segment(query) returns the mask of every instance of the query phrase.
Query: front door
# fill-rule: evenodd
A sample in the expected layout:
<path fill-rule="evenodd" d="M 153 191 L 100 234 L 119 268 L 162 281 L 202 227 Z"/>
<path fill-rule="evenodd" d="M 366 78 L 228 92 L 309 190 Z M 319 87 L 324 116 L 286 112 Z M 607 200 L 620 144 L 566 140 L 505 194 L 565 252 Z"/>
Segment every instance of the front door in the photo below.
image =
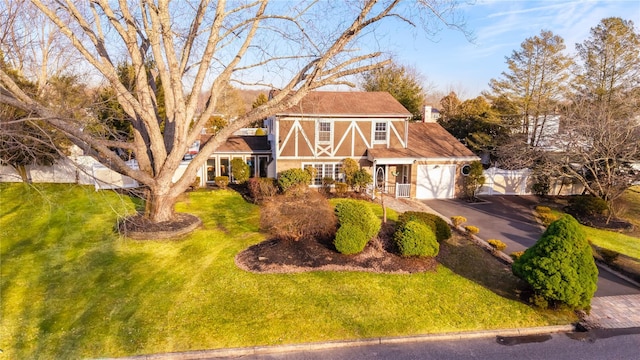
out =
<path fill-rule="evenodd" d="M 384 165 L 376 165 L 375 167 L 374 180 L 374 184 L 377 190 L 381 190 L 386 192 L 386 166 Z"/>

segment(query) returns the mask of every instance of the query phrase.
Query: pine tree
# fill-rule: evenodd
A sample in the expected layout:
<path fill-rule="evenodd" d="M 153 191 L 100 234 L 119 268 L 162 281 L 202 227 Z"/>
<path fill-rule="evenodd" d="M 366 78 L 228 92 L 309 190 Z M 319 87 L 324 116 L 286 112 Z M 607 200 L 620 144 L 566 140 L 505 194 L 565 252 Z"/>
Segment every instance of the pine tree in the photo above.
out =
<path fill-rule="evenodd" d="M 538 145 L 540 133 L 543 133 L 547 117 L 553 113 L 559 99 L 565 91 L 568 78 L 568 70 L 572 63 L 571 59 L 562 53 L 566 47 L 562 38 L 549 31 L 542 30 L 540 35 L 528 38 L 522 43 L 520 50 L 514 50 L 511 56 L 507 58 L 508 72 L 502 72 L 503 79 L 491 79 L 490 86 L 493 93 L 489 95 L 493 99 L 503 96 L 512 101 L 517 105 L 521 119 L 521 133 L 527 135 L 528 143 L 534 146 Z"/>
<path fill-rule="evenodd" d="M 549 225 L 541 238 L 518 259 L 513 264 L 512 269 L 514 274 L 527 282 L 533 289 L 537 297 L 539 305 L 541 299 L 554 303 L 562 303 L 574 309 L 588 309 L 597 287 L 598 271 L 586 235 L 576 220 L 569 215 L 565 216 Z"/>

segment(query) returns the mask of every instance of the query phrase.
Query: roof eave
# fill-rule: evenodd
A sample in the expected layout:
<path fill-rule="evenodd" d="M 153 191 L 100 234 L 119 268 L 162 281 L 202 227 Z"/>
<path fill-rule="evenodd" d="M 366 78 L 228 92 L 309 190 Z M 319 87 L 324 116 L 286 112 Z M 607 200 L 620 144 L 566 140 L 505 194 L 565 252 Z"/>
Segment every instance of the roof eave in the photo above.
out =
<path fill-rule="evenodd" d="M 281 113 L 275 115 L 278 117 L 320 117 L 343 118 L 401 118 L 408 121 L 412 114 L 327 114 L 305 113 Z"/>

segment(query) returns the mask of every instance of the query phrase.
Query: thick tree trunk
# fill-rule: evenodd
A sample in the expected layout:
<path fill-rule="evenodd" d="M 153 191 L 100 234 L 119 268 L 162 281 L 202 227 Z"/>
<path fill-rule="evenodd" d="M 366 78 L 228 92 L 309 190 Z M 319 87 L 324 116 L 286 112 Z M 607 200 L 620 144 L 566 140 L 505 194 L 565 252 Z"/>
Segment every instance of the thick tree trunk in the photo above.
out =
<path fill-rule="evenodd" d="M 174 207 L 177 200 L 177 196 L 170 195 L 153 189 L 149 189 L 146 195 L 145 216 L 155 223 L 173 220 L 175 212 L 174 211 Z"/>

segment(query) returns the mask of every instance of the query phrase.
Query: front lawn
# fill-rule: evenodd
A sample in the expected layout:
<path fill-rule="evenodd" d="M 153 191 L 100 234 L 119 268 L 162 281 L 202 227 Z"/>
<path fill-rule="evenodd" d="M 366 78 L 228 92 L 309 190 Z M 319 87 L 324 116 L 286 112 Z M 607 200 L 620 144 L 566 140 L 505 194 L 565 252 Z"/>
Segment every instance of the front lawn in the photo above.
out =
<path fill-rule="evenodd" d="M 281 344 L 470 330 L 538 326 L 570 322 L 576 319 L 569 313 L 536 310 L 508 297 L 502 297 L 479 284 L 485 283 L 472 276 L 457 276 L 454 264 L 439 267 L 438 271 L 408 275 L 391 275 L 355 272 L 318 272 L 291 274 L 254 274 L 238 269 L 233 260 L 237 253 L 265 238 L 258 230 L 259 208 L 232 191 L 201 191 L 190 193 L 177 206 L 177 210 L 198 215 L 203 221 L 203 227 L 180 241 L 134 241 L 118 237 L 113 231 L 117 219 L 133 212 L 137 205 L 131 198 L 108 191 L 95 192 L 93 188 L 69 185 L 46 185 L 0 184 L 0 269 L 1 279 L 0 348 L 7 359 L 105 357 L 218 348 Z"/>
<path fill-rule="evenodd" d="M 608 249 L 627 256 L 633 258 L 640 260 L 640 238 L 614 231 L 609 231 L 581 225 L 587 236 L 588 241 L 592 244 L 601 248 Z M 546 225 L 562 216 L 565 213 L 555 208 L 547 208 L 543 206 L 541 207 L 536 207 L 536 214 L 541 221 Z M 633 214 L 636 211 L 640 211 L 640 196 L 635 198 L 632 191 L 624 197 L 627 203 L 625 215 Z"/>

